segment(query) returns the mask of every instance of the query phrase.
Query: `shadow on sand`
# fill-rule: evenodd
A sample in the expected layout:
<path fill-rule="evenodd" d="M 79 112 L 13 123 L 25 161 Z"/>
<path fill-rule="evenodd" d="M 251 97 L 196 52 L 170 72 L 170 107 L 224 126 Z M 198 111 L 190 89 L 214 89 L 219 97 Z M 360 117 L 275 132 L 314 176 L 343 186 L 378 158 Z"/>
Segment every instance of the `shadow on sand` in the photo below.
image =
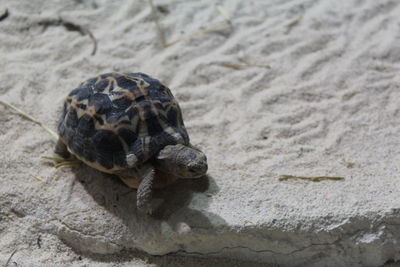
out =
<path fill-rule="evenodd" d="M 213 228 L 216 222 L 219 225 L 225 225 L 225 221 L 217 215 L 206 211 L 213 195 L 217 193 L 219 189 L 212 177 L 208 175 L 198 179 L 180 179 L 176 183 L 164 188 L 155 190 L 153 196 L 155 202 L 161 203 L 156 205 L 151 216 L 136 212 L 136 189 L 132 189 L 126 186 L 117 176 L 103 173 L 82 164 L 71 169 L 75 174 L 75 179 L 81 183 L 89 195 L 100 205 L 113 214 L 122 219 L 122 222 L 134 233 L 139 228 L 146 228 L 146 224 L 151 223 L 153 226 L 157 221 L 162 222 L 167 222 L 174 230 L 177 223 L 184 223 L 192 228 L 199 228 L 208 229 Z M 193 203 L 193 197 L 196 195 L 195 203 Z"/>

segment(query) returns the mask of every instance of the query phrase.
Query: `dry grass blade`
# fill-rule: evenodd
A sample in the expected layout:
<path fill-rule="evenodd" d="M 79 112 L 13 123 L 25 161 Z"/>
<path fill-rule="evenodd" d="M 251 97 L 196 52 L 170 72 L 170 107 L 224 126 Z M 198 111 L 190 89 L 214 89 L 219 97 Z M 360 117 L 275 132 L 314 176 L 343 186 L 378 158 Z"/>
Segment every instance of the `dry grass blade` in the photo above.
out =
<path fill-rule="evenodd" d="M 219 23 L 214 25 L 209 27 L 210 28 L 205 28 L 191 33 L 183 36 L 179 38 L 174 41 L 169 42 L 164 46 L 168 47 L 173 45 L 181 41 L 183 41 L 191 38 L 205 33 L 220 32 L 226 29 L 227 27 L 228 26 L 224 23 Z"/>
<path fill-rule="evenodd" d="M 155 8 L 154 4 L 152 0 L 148 0 L 148 2 L 151 8 L 151 13 L 152 11 L 153 18 L 155 22 L 158 34 L 158 35 L 163 46 L 166 47 L 168 46 L 166 42 L 166 40 L 164 32 L 162 29 L 160 24 L 159 21 L 156 6 Z"/>
<path fill-rule="evenodd" d="M 224 67 L 229 68 L 236 70 L 243 70 L 241 69 L 245 68 L 245 66 L 240 64 L 228 63 L 221 63 L 220 65 Z"/>
<path fill-rule="evenodd" d="M 358 92 L 352 92 L 348 93 L 344 95 L 343 95 L 342 99 L 347 101 L 348 100 L 349 100 L 355 96 Z"/>
<path fill-rule="evenodd" d="M 31 174 L 30 176 L 41 182 L 45 182 L 45 180 L 37 176 Z"/>
<path fill-rule="evenodd" d="M 248 67 L 256 67 L 269 69 L 272 68 L 268 65 L 256 64 L 250 62 L 246 59 L 240 59 L 238 60 L 242 63 L 241 64 L 225 62 L 223 63 L 219 63 L 219 65 L 224 67 L 229 68 L 236 70 L 240 70 L 244 69 Z"/>
<path fill-rule="evenodd" d="M 43 159 L 52 161 L 58 163 L 64 162 L 67 160 L 61 157 L 54 157 L 42 156 L 41 158 Z"/>
<path fill-rule="evenodd" d="M 219 5 L 217 5 L 217 10 L 229 25 L 232 26 L 232 24 L 230 16 L 226 10 L 225 10 L 223 6 Z"/>
<path fill-rule="evenodd" d="M 76 165 L 80 164 L 80 161 L 74 160 L 68 161 L 70 160 L 66 160 L 66 161 L 59 163 L 55 165 L 54 164 L 54 168 L 59 168 L 65 166 L 69 166 Z"/>
<path fill-rule="evenodd" d="M 63 167 L 64 166 L 68 166 L 80 164 L 80 161 L 75 159 L 67 159 L 60 157 L 55 157 L 43 156 L 42 159 L 48 160 L 53 162 L 55 163 L 54 167 L 57 168 Z"/>
<path fill-rule="evenodd" d="M 1 100 L 0 99 L 0 103 L 14 110 L 15 111 L 21 116 L 40 126 L 54 137 L 57 139 L 58 139 L 59 135 L 41 122 L 37 120 L 28 114 L 24 112 L 18 108 L 11 104 Z"/>
<path fill-rule="evenodd" d="M 286 32 L 284 33 L 288 34 L 292 29 L 294 27 L 301 21 L 302 17 L 302 16 L 299 17 L 293 20 L 286 25 Z"/>
<path fill-rule="evenodd" d="M 344 177 L 328 176 L 320 176 L 308 177 L 304 176 L 286 175 L 280 175 L 278 179 L 281 181 L 291 179 L 296 179 L 307 180 L 315 182 L 318 182 L 324 180 L 344 180 Z"/>
<path fill-rule="evenodd" d="M 269 69 L 272 68 L 269 65 L 265 64 L 258 64 L 250 62 L 249 59 L 245 58 L 239 58 L 239 62 L 240 61 L 244 64 L 248 66 L 257 67 Z"/>
<path fill-rule="evenodd" d="M 232 28 L 232 24 L 229 16 L 225 9 L 221 5 L 217 6 L 217 11 L 224 17 L 224 22 L 213 25 L 188 34 L 181 37 L 171 42 L 167 42 L 164 32 L 159 21 L 158 13 L 157 9 L 152 0 L 147 0 L 151 8 L 151 12 L 153 16 L 154 21 L 156 25 L 158 35 L 161 42 L 164 47 L 168 47 L 173 45 L 181 41 L 186 40 L 195 36 L 206 33 L 220 32 L 229 28 L 230 29 Z"/>

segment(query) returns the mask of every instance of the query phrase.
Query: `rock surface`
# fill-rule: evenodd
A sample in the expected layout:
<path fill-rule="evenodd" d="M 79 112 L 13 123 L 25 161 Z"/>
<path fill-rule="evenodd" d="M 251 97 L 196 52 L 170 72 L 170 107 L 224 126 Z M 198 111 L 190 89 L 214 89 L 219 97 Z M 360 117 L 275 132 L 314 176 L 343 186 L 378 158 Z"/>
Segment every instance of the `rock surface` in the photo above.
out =
<path fill-rule="evenodd" d="M 84 266 L 125 266 L 135 265 L 207 266 L 217 263 L 221 266 L 263 266 L 267 264 L 289 266 L 377 266 L 400 259 L 400 78 L 398 74 L 400 66 L 400 1 L 219 1 L 231 18 L 233 28 L 194 35 L 165 48 L 160 44 L 148 3 L 144 1 L 35 1 L 0 1 L 1 6 L 8 8 L 9 14 L 0 24 L 1 100 L 12 103 L 54 129 L 65 96 L 82 81 L 100 73 L 114 71 L 142 71 L 160 79 L 171 88 L 182 107 L 184 117 L 192 142 L 206 152 L 209 162 L 209 176 L 199 180 L 183 181 L 154 195 L 162 201 L 152 216 L 137 216 L 135 204 L 136 192 L 126 187 L 115 177 L 101 173 L 83 165 L 55 169 L 40 157 L 52 154 L 55 140 L 41 128 L 0 104 L 0 263 L 39 266 L 46 264 Z M 224 21 L 213 1 L 171 1 L 155 1 L 168 42 Z M 88 36 L 60 25 L 45 25 L 44 21 L 56 21 L 60 18 L 91 30 L 98 42 L 97 53 L 91 57 L 92 43 Z M 308 176 L 342 176 L 344 180 L 315 182 L 299 180 L 278 181 L 281 174 Z M 136 250 L 155 255 L 170 255 L 162 258 L 147 256 Z"/>

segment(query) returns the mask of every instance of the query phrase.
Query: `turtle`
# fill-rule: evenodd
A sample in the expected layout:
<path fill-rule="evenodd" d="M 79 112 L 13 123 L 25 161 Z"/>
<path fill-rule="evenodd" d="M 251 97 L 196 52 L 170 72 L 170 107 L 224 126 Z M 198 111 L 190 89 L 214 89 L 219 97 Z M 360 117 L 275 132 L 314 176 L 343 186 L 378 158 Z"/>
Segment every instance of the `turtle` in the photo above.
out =
<path fill-rule="evenodd" d="M 152 209 L 151 205 L 153 188 L 159 188 L 167 186 L 179 178 L 200 178 L 206 174 L 208 167 L 206 154 L 191 144 L 183 121 L 181 110 L 170 89 L 164 85 L 158 80 L 144 73 L 125 73 L 113 72 L 103 74 L 83 82 L 75 89 L 70 92 L 64 101 L 60 119 L 57 127 L 59 136 L 54 152 L 64 158 L 74 157 L 91 167 L 103 172 L 117 175 L 127 186 L 137 189 L 137 211 L 151 214 Z"/>

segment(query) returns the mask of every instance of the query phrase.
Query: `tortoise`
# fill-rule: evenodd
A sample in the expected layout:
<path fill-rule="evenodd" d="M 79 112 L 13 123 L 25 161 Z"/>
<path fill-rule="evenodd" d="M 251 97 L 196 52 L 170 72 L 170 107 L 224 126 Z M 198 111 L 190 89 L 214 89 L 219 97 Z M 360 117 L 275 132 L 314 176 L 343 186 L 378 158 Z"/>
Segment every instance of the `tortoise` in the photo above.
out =
<path fill-rule="evenodd" d="M 197 148 L 191 145 L 187 131 L 183 122 L 181 110 L 171 91 L 158 80 L 143 73 L 120 73 L 114 72 L 100 75 L 82 82 L 78 87 L 70 92 L 64 102 L 62 113 L 58 125 L 59 138 L 54 152 L 66 158 L 73 156 L 91 167 L 103 172 L 117 175 L 129 187 L 137 189 L 137 209 L 141 212 L 151 213 L 152 189 L 166 186 L 179 178 L 198 178 L 205 175 L 208 167 L 206 155 Z"/>

